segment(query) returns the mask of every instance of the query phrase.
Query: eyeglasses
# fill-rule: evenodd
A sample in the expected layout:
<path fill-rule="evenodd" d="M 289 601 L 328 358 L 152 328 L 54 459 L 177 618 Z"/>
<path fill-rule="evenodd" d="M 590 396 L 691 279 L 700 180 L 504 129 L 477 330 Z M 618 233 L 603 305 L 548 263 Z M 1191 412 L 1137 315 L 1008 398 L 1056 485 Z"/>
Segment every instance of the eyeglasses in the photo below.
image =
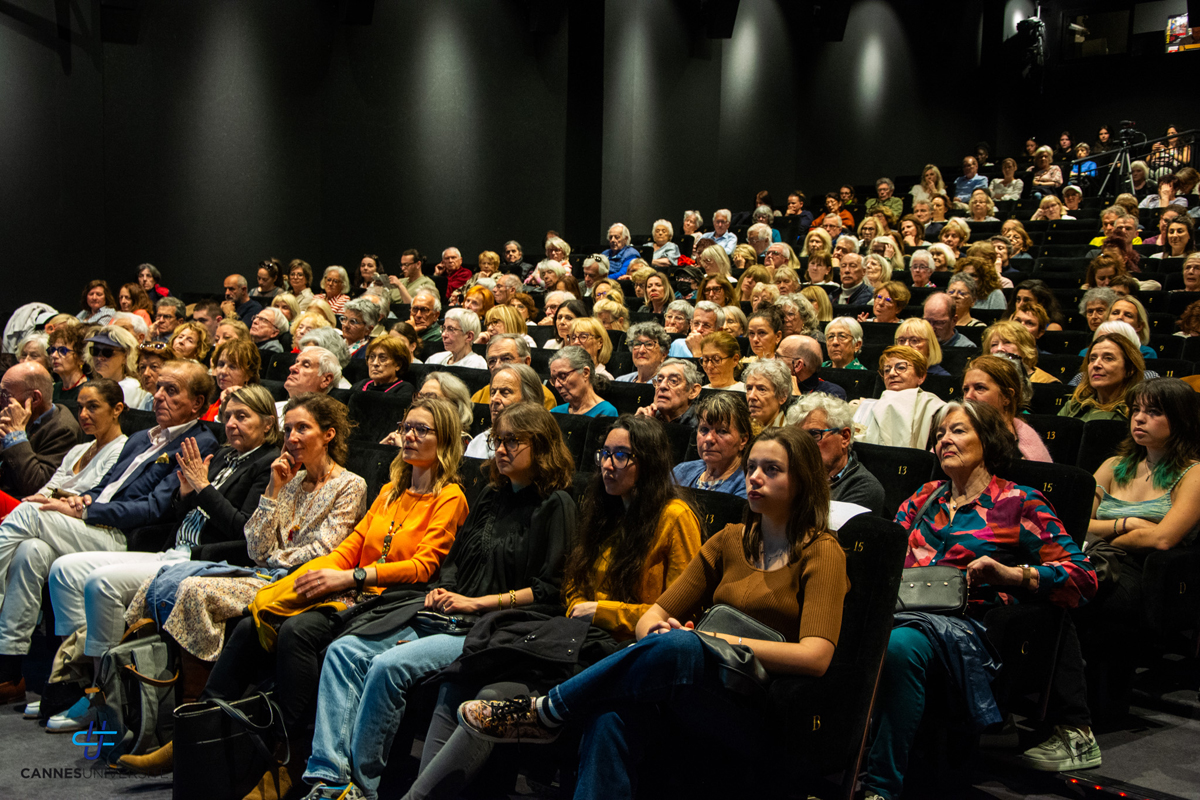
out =
<path fill-rule="evenodd" d="M 73 349 L 65 346 L 60 346 L 56 347 L 51 347 L 47 348 L 47 355 L 56 355 L 65 356 L 74 352 Z"/>
<path fill-rule="evenodd" d="M 915 349 L 919 348 L 920 345 L 924 343 L 924 338 L 913 336 L 902 336 L 896 338 L 895 343 L 898 345 L 911 347 Z"/>
<path fill-rule="evenodd" d="M 637 340 L 630 344 L 630 350 L 635 351 L 639 349 L 647 349 L 657 347 L 659 347 L 659 343 L 654 341 Z"/>
<path fill-rule="evenodd" d="M 686 385 L 685 379 L 677 375 L 668 376 L 658 375 L 651 379 L 651 383 L 657 387 L 665 384 L 668 388 L 675 389 L 681 388 Z"/>
<path fill-rule="evenodd" d="M 406 435 L 411 432 L 417 440 L 422 440 L 432 432 L 435 431 L 433 427 L 424 424 L 401 422 L 397 427 L 397 431 L 402 435 Z"/>
<path fill-rule="evenodd" d="M 589 342 L 594 338 L 593 334 L 584 332 L 586 333 L 575 333 L 568 336 L 567 339 L 570 342 L 582 344 L 583 343 Z"/>
<path fill-rule="evenodd" d="M 125 352 L 122 350 L 118 350 L 111 347 L 99 346 L 92 344 L 91 351 L 94 358 L 108 359 L 118 352 Z"/>
<path fill-rule="evenodd" d="M 725 360 L 732 358 L 734 356 L 726 356 L 721 355 L 717 356 L 705 356 L 700 359 L 701 365 L 705 367 L 715 366 Z"/>
<path fill-rule="evenodd" d="M 516 361 L 516 357 L 511 355 L 489 357 L 486 362 L 488 367 L 491 369 L 501 365 L 513 363 Z"/>
<path fill-rule="evenodd" d="M 806 432 L 810 434 L 814 440 L 818 442 L 822 440 L 826 434 L 840 430 L 835 428 L 827 428 L 825 429 L 806 429 Z"/>
<path fill-rule="evenodd" d="M 493 435 L 488 437 L 487 442 L 493 451 L 498 451 L 502 447 L 511 452 L 527 444 L 527 440 L 512 434 L 508 434 L 500 437 Z"/>
<path fill-rule="evenodd" d="M 826 333 L 826 341 L 829 342 L 831 341 L 836 342 L 843 341 L 848 342 L 853 340 L 853 336 L 847 333 L 841 332 Z"/>
<path fill-rule="evenodd" d="M 367 363 L 386 363 L 394 360 L 391 355 L 384 353 L 374 353 L 366 357 Z"/>
<path fill-rule="evenodd" d="M 611 460 L 612 464 L 615 469 L 623 469 L 629 465 L 634 459 L 634 455 L 626 451 L 611 451 L 606 448 L 602 448 L 595 453 L 595 462 L 597 466 L 603 466 L 604 460 Z"/>
<path fill-rule="evenodd" d="M 557 373 L 551 373 L 550 379 L 552 384 L 564 383 L 568 376 L 578 371 L 577 369 L 572 369 L 570 370 Z"/>
<path fill-rule="evenodd" d="M 875 300 L 883 302 L 886 305 L 894 305 L 895 301 L 891 298 L 884 294 L 879 294 L 875 296 Z"/>
<path fill-rule="evenodd" d="M 901 375 L 909 371 L 911 365 L 907 362 L 898 362 L 898 363 L 886 365 L 881 369 L 881 373 L 884 375 L 894 374 Z"/>
<path fill-rule="evenodd" d="M 447 324 L 442 326 L 443 332 L 453 334 L 460 334 L 464 332 L 462 328 Z"/>
<path fill-rule="evenodd" d="M 365 321 L 351 317 L 347 315 L 343 320 L 343 327 L 350 326 L 365 326 Z M 256 320 L 258 319 L 256 316 Z"/>
<path fill-rule="evenodd" d="M 410 309 L 410 315 L 414 315 L 419 314 L 423 315 L 433 313 L 435 313 L 432 306 L 429 307 L 412 305 Z"/>

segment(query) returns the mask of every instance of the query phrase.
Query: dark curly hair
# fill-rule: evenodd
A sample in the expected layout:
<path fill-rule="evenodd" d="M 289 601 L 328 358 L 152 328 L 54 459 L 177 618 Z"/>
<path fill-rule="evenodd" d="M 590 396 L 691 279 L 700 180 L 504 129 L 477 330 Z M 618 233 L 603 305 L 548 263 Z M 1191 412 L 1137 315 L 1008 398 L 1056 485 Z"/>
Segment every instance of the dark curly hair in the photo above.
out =
<path fill-rule="evenodd" d="M 338 465 L 345 466 L 348 456 L 348 441 L 352 424 L 349 418 L 347 406 L 325 394 L 309 392 L 290 398 L 284 409 L 284 417 L 288 412 L 301 408 L 307 410 L 322 431 L 334 428 L 335 436 L 328 446 L 329 455 Z"/>

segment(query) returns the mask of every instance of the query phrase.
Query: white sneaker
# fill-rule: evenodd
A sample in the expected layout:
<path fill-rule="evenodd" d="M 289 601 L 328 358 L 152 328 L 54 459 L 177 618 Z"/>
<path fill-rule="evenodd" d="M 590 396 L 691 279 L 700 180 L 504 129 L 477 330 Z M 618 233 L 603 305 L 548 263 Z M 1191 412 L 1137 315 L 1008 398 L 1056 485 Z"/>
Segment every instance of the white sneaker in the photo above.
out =
<path fill-rule="evenodd" d="M 1048 740 L 1026 751 L 1018 757 L 1017 761 L 1024 766 L 1037 771 L 1059 772 L 1100 767 L 1102 762 L 1101 752 L 1093 734 L 1073 727 L 1056 726 L 1053 734 Z"/>
<path fill-rule="evenodd" d="M 53 716 L 47 721 L 46 733 L 69 733 L 87 729 L 90 724 L 96 722 L 98 717 L 97 711 L 91 704 L 89 698 L 85 696 L 78 701 L 66 711 Z"/>
<path fill-rule="evenodd" d="M 23 719 L 36 719 L 39 717 L 40 707 L 40 700 L 38 700 L 27 704 L 23 711 Z"/>

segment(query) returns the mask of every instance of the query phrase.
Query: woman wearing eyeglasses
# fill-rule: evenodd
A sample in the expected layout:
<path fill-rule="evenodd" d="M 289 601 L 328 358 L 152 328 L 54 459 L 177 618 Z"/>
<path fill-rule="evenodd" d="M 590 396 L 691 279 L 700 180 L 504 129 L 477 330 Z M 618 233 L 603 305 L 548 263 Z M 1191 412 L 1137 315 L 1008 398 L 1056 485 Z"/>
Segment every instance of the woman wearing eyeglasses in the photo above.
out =
<path fill-rule="evenodd" d="M 932 418 L 946 403 L 937 396 L 920 388 L 927 375 L 927 362 L 920 352 L 905 346 L 893 346 L 884 350 L 879 360 L 879 374 L 886 388 L 879 399 L 860 399 L 854 417 L 856 427 L 865 427 L 865 432 L 858 438 L 866 443 L 926 449 Z"/>
<path fill-rule="evenodd" d="M 592 358 L 583 348 L 576 345 L 569 345 L 558 352 L 549 365 L 551 385 L 565 402 L 551 409 L 551 412 L 595 417 L 604 416 L 618 417 L 617 409 L 595 392 L 596 372 Z"/>
<path fill-rule="evenodd" d="M 851 317 L 839 317 L 832 320 L 825 328 L 825 342 L 829 359 L 822 364 L 823 368 L 866 370 L 857 357 L 863 342 L 863 333 L 861 325 Z"/>
<path fill-rule="evenodd" d="M 582 317 L 572 322 L 571 331 L 566 343 L 581 347 L 591 356 L 597 375 L 612 380 L 612 376 L 605 367 L 611 357 L 612 351 L 611 339 L 601 323 L 593 317 Z"/>
<path fill-rule="evenodd" d="M 406 341 L 399 337 L 384 335 L 375 338 L 365 347 L 368 377 L 354 385 L 351 391 L 376 392 L 387 393 L 403 402 L 412 397 L 415 387 L 402 377 L 407 373 L 411 358 Z"/>
<path fill-rule="evenodd" d="M 871 322 L 894 323 L 898 322 L 900 313 L 905 309 L 911 297 L 909 290 L 901 283 L 897 281 L 888 281 L 877 288 L 873 303 L 874 318 L 866 312 L 860 313 L 858 322 Z"/>
<path fill-rule="evenodd" d="M 615 379 L 622 382 L 643 383 L 650 382 L 665 359 L 670 346 L 670 337 L 662 326 L 654 322 L 644 322 L 633 325 L 628 332 L 626 342 L 630 350 L 635 371 L 621 376 Z"/>
<path fill-rule="evenodd" d="M 442 684 L 438 705 L 424 742 L 420 773 L 403 800 L 456 797 L 476 780 L 492 752 L 493 743 L 475 738 L 459 725 L 457 711 L 461 702 L 473 699 L 499 700 L 546 690 L 592 659 L 591 649 L 612 652 L 618 643 L 633 640 L 638 620 L 682 573 L 700 549 L 699 520 L 670 479 L 669 444 L 659 423 L 625 414 L 615 422 L 597 456 L 599 466 L 581 502 L 579 535 L 566 563 L 563 595 L 569 618 L 591 622 L 588 643 L 577 664 L 552 663 L 533 654 L 499 684 L 487 674 L 474 674 L 465 658 L 447 670 L 450 680 Z M 599 643 L 596 628 L 609 635 Z M 534 636 L 554 635 L 550 628 Z"/>
<path fill-rule="evenodd" d="M 955 273 L 950 279 L 946 292 L 955 303 L 956 321 L 956 326 L 963 327 L 981 327 L 985 324 L 971 315 L 971 311 L 975 304 L 975 299 L 977 284 L 973 277 L 966 273 Z"/>
<path fill-rule="evenodd" d="M 393 737 L 403 718 L 407 691 L 418 679 L 450 664 L 462 653 L 465 636 L 440 633 L 417 612 L 426 611 L 441 615 L 476 615 L 534 605 L 559 605 L 564 557 L 576 527 L 576 505 L 568 493 L 575 467 L 558 427 L 548 412 L 537 403 L 518 403 L 500 413 L 494 428 L 495 457 L 488 463 L 489 478 L 458 533 L 435 586 L 429 593 L 395 590 L 385 593 L 378 604 L 348 623 L 345 633 L 329 646 L 321 676 L 313 748 L 304 777 L 306 783 L 353 787 L 346 796 L 376 796 Z M 426 444 L 421 447 L 430 451 L 413 462 L 413 491 L 431 491 L 433 476 L 424 479 L 429 486 L 417 485 L 418 466 L 431 471 L 442 461 Z M 458 439 L 449 413 L 439 414 L 437 434 L 424 437 L 448 445 Z M 457 451 L 450 465 L 458 466 Z M 448 483 L 445 491 L 459 491 Z"/>
<path fill-rule="evenodd" d="M 90 368 L 85 361 L 83 353 L 85 343 L 83 326 L 74 321 L 73 324 L 60 325 L 51 335 L 47 351 L 50 356 L 53 370 L 58 379 L 54 384 L 53 402 L 75 401 L 81 386 L 87 379 Z"/>
<path fill-rule="evenodd" d="M 478 314 L 465 308 L 456 308 L 447 312 L 442 328 L 442 341 L 445 351 L 431 355 L 426 361 L 427 364 L 465 367 L 479 369 L 487 369 L 485 358 L 472 350 L 472 346 L 481 329 Z"/>
<path fill-rule="evenodd" d="M 718 331 L 705 335 L 701 342 L 701 365 L 710 382 L 702 388 L 718 389 L 745 392 L 745 384 L 737 380 L 737 371 L 741 354 L 740 346 L 735 337 L 723 331 Z"/>
<path fill-rule="evenodd" d="M 350 297 L 346 292 L 349 288 L 349 278 L 345 269 L 340 266 L 334 265 L 326 268 L 321 283 L 322 293 L 314 295 L 314 299 L 324 300 L 336 314 L 341 314 Z"/>

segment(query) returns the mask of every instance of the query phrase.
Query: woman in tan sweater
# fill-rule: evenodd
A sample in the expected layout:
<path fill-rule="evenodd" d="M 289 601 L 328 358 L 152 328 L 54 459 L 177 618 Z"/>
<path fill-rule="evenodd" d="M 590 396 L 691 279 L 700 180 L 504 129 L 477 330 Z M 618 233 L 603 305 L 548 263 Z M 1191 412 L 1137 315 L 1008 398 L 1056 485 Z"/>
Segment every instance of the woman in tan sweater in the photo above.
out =
<path fill-rule="evenodd" d="M 792 674 L 822 676 L 831 662 L 840 629 L 843 600 L 848 587 L 844 554 L 835 535 L 828 530 L 829 494 L 818 449 L 804 432 L 791 427 L 765 430 L 751 444 L 745 468 L 749 509 L 744 525 L 729 525 L 709 540 L 680 577 L 639 620 L 636 631 L 638 642 L 552 689 L 545 697 L 463 703 L 458 716 L 469 734 L 490 741 L 538 743 L 554 740 L 568 719 L 588 721 L 581 751 L 576 797 L 633 797 L 636 793 L 636 766 L 665 715 L 701 734 L 716 733 L 722 745 L 752 753 L 760 749 L 762 732 L 766 729 L 766 687 L 758 682 L 740 693 L 724 685 L 714 664 L 719 650 L 753 654 L 769 676 Z M 723 602 L 779 633 L 783 642 L 712 632 L 697 634 L 693 621 L 701 609 Z M 704 634 L 723 641 L 704 642 Z"/>

